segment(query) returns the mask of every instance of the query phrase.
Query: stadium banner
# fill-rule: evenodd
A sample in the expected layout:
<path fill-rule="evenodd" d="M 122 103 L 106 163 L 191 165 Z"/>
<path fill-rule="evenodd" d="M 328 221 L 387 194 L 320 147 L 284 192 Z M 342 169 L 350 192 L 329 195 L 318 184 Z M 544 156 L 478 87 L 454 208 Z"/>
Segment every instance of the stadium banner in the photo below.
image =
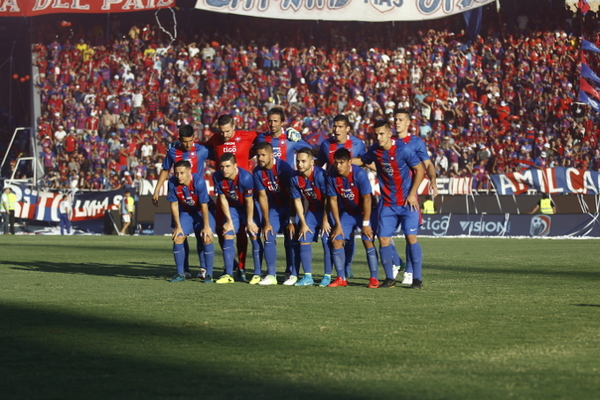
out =
<path fill-rule="evenodd" d="M 175 6 L 175 0 L 0 0 L 0 17 L 27 17 L 47 14 L 66 13 L 110 13 L 135 12 L 149 10 L 156 10 Z"/>
<path fill-rule="evenodd" d="M 531 169 L 521 172 L 491 175 L 491 178 L 498 195 L 516 195 L 524 193 L 531 189 L 534 189 L 541 193 L 556 194 L 600 194 L 600 172 L 563 167 L 554 167 L 556 168 Z"/>
<path fill-rule="evenodd" d="M 492 237 L 600 237 L 600 214 L 568 214 L 546 215 L 541 214 L 531 215 L 522 215 L 508 214 L 502 215 L 480 214 L 437 214 L 435 215 L 423 215 L 423 223 L 419 232 L 420 236 L 434 236 L 438 237 L 449 236 Z"/>
<path fill-rule="evenodd" d="M 8 185 L 13 191 L 17 198 L 17 203 L 15 207 L 15 217 L 25 219 L 52 222 L 59 222 L 59 206 L 63 193 L 46 191 L 39 191 L 25 186 L 13 185 Z M 116 190 L 114 191 L 92 192 L 80 192 L 73 195 L 69 195 L 73 211 L 73 215 L 71 221 L 75 224 L 79 221 L 96 220 L 103 221 L 105 211 L 109 209 L 116 209 L 123 197 L 123 190 Z"/>
<path fill-rule="evenodd" d="M 277 0 L 198 0 L 196 4 L 197 9 L 250 16 L 277 19 L 302 20 L 355 21 L 375 22 L 394 21 L 412 21 L 444 18 L 450 15 L 462 13 L 495 2 L 495 0 Z"/>

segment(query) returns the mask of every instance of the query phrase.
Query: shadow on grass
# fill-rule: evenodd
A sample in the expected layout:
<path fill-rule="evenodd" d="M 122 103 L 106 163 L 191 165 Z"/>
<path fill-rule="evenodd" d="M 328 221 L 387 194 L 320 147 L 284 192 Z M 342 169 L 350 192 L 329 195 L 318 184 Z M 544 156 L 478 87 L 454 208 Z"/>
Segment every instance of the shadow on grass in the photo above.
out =
<path fill-rule="evenodd" d="M 575 306 L 588 307 L 600 307 L 600 304 L 574 304 Z"/>
<path fill-rule="evenodd" d="M 558 266 L 554 269 L 547 269 L 542 265 L 526 269 L 520 267 L 512 269 L 503 267 L 493 268 L 476 266 L 474 267 L 462 266 L 454 264 L 443 265 L 429 264 L 431 265 L 424 264 L 423 271 L 433 270 L 445 273 L 466 273 L 463 279 L 469 279 L 470 274 L 503 274 L 536 276 L 554 276 L 561 279 L 568 277 L 591 279 L 600 280 L 600 270 L 596 271 L 572 271 Z"/>
<path fill-rule="evenodd" d="M 173 275 L 174 267 L 171 265 L 154 265 L 142 262 L 134 262 L 126 266 L 93 262 L 79 263 L 40 261 L 17 262 L 13 261 L 9 262 L 0 262 L 0 265 L 6 265 L 13 269 L 25 271 L 31 271 L 52 273 L 75 274 L 82 274 L 100 276 L 108 276 L 138 278 L 142 279 L 147 278 L 166 278 L 169 274 Z"/>
<path fill-rule="evenodd" d="M 325 343 L 313 342 L 314 348 L 307 350 L 306 344 L 288 340 L 275 332 L 267 337 L 253 337 L 246 332 L 210 327 L 199 322 L 193 323 L 181 321 L 161 324 L 153 321 L 128 321 L 86 316 L 53 310 L 1 305 L 0 312 L 2 327 L 0 334 L 0 349 L 3 361 L 0 365 L 0 398 L 9 399 L 178 399 L 358 399 L 373 398 L 373 393 L 361 395 L 344 388 L 340 382 L 323 387 L 296 380 L 298 376 L 308 376 L 305 364 L 301 373 L 289 367 L 290 357 L 309 357 L 308 363 L 326 362 L 325 358 L 333 357 L 338 362 L 344 362 L 342 354 L 322 353 Z"/>

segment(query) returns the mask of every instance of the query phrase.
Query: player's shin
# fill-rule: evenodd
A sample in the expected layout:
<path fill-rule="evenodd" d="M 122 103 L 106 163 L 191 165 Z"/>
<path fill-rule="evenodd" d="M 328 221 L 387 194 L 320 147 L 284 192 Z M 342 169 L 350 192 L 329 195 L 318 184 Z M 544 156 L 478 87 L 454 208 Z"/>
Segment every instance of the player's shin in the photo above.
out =
<path fill-rule="evenodd" d="M 300 245 L 300 256 L 304 270 L 305 273 L 309 273 L 312 274 L 312 244 L 310 243 L 303 243 L 301 244 Z"/>
<path fill-rule="evenodd" d="M 225 273 L 229 275 L 233 275 L 234 257 L 234 239 L 224 239 L 223 244 L 223 256 L 225 267 Z"/>
<path fill-rule="evenodd" d="M 408 246 L 413 269 L 413 279 L 417 279 L 422 281 L 422 275 L 421 277 L 422 267 L 422 249 L 419 242 L 414 243 Z"/>
<path fill-rule="evenodd" d="M 376 247 L 366 248 L 367 261 L 370 273 L 370 277 L 376 279 L 378 279 L 378 259 L 377 252 L 375 248 Z"/>
<path fill-rule="evenodd" d="M 184 268 L 185 254 L 184 245 L 183 243 L 181 244 L 174 244 L 173 247 L 173 251 L 176 268 L 177 274 L 183 274 L 184 272 Z"/>
<path fill-rule="evenodd" d="M 393 279 L 393 254 L 395 251 L 393 246 L 389 245 L 388 246 L 380 247 L 380 254 L 381 260 L 387 279 Z"/>
<path fill-rule="evenodd" d="M 270 275 L 276 276 L 276 242 L 274 234 L 268 233 L 266 239 L 264 243 L 264 257 L 266 262 L 267 268 L 267 274 Z"/>

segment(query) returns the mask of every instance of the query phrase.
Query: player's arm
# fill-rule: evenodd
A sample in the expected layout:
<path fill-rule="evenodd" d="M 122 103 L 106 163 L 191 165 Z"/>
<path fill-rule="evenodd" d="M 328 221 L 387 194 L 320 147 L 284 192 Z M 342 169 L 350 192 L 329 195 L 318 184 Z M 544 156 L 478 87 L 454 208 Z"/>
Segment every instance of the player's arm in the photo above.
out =
<path fill-rule="evenodd" d="M 334 222 L 334 227 L 332 228 L 332 232 L 330 236 L 330 240 L 334 240 L 338 236 L 343 236 L 343 232 L 341 223 L 337 196 L 329 196 L 329 205 Z"/>
<path fill-rule="evenodd" d="M 358 166 L 362 167 L 366 167 L 374 171 L 376 171 L 376 164 L 373 162 L 366 164 L 361 158 L 355 157 L 351 159 L 351 163 Z"/>
<path fill-rule="evenodd" d="M 438 194 L 438 189 L 436 179 L 437 177 L 435 167 L 431 160 L 430 159 L 422 161 L 426 170 L 427 177 L 428 177 L 430 181 L 430 185 L 433 192 L 432 195 L 432 199 L 436 197 Z"/>
<path fill-rule="evenodd" d="M 372 196 L 369 192 L 369 194 L 362 194 L 361 197 L 363 208 L 363 218 L 361 231 L 363 235 L 367 237 L 372 241 L 374 237 L 372 228 L 370 224 L 372 205 Z"/>
<path fill-rule="evenodd" d="M 420 185 L 425 175 L 425 169 L 422 163 L 418 163 L 412 168 L 415 173 L 413 178 L 411 188 L 407 198 L 406 205 L 410 206 L 411 210 L 419 210 L 420 206 L 418 200 L 417 192 Z"/>
<path fill-rule="evenodd" d="M 258 190 L 258 200 L 263 216 L 263 223 L 262 232 L 265 240 L 269 231 L 273 236 L 275 234 L 271 225 L 270 222 L 268 199 L 266 192 L 266 190 Z"/>
<path fill-rule="evenodd" d="M 175 238 L 179 235 L 184 235 L 181 225 L 179 213 L 179 206 L 178 202 L 171 202 L 171 213 L 173 218 L 174 226 L 175 224 L 172 234 L 172 238 L 175 242 Z"/>
<path fill-rule="evenodd" d="M 307 233 L 313 233 L 313 231 L 309 229 L 308 225 L 307 225 L 304 213 L 304 207 L 300 198 L 294 198 L 294 207 L 298 216 L 299 222 L 299 226 L 298 239 L 304 239 Z"/>
<path fill-rule="evenodd" d="M 205 244 L 209 244 L 212 243 L 214 235 L 210 226 L 210 220 L 208 204 L 209 203 L 203 202 L 201 204 L 201 210 L 203 217 L 204 226 L 201 232 L 201 236 L 202 236 Z"/>
<path fill-rule="evenodd" d="M 231 234 L 235 234 L 232 220 L 230 211 L 229 202 L 224 194 L 219 194 L 218 197 L 219 204 L 221 205 L 221 209 L 225 218 L 225 221 L 223 225 L 223 235 L 225 235 L 229 232 L 234 232 Z"/>
<path fill-rule="evenodd" d="M 168 178 L 169 172 L 163 168 L 160 172 L 159 174 L 158 181 L 154 190 L 153 196 L 152 197 L 152 201 L 153 205 L 157 207 L 158 206 L 159 194 L 160 189 Z"/>
<path fill-rule="evenodd" d="M 258 227 L 254 221 L 254 199 L 252 195 L 250 196 L 245 196 L 244 199 L 247 217 L 247 229 L 249 234 L 254 237 L 258 235 L 259 231 Z"/>

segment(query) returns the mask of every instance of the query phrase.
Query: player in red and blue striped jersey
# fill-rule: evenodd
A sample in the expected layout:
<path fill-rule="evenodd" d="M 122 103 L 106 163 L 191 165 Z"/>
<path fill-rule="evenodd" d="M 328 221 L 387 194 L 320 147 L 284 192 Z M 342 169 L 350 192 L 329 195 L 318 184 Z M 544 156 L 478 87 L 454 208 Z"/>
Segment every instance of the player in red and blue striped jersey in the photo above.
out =
<path fill-rule="evenodd" d="M 332 253 L 333 263 L 339 276 L 327 287 L 336 287 L 347 286 L 345 267 L 346 263 L 344 248 L 345 241 L 357 229 L 361 229 L 363 243 L 367 254 L 367 260 L 371 277 L 368 287 L 375 288 L 379 287 L 378 276 L 378 266 L 377 253 L 373 245 L 374 236 L 373 227 L 375 220 L 372 210 L 373 201 L 372 188 L 367 173 L 361 168 L 352 164 L 349 149 L 341 148 L 334 153 L 334 163 L 326 181 L 327 195 L 334 224 L 330 235 L 333 247 Z"/>
<path fill-rule="evenodd" d="M 296 154 L 296 175 L 292 177 L 291 186 L 291 196 L 294 200 L 294 205 L 298 221 L 295 238 L 300 242 L 298 256 L 302 264 L 305 273 L 303 278 L 294 285 L 299 286 L 310 286 L 314 284 L 312 276 L 312 242 L 317 240 L 320 233 L 324 252 L 324 276 L 319 286 L 326 286 L 331 283 L 331 276 L 332 266 L 329 239 L 330 226 L 326 211 L 326 176 L 323 168 L 315 167 L 313 153 L 310 148 L 302 148 Z M 305 211 L 302 199 L 306 200 L 307 208 Z"/>
<path fill-rule="evenodd" d="M 199 175 L 204 176 L 205 163 L 209 155 L 208 149 L 204 146 L 194 142 L 195 138 L 193 127 L 189 125 L 184 125 L 179 128 L 178 132 L 179 140 L 169 149 L 163 162 L 161 171 L 153 194 L 152 201 L 155 206 L 158 206 L 159 192 L 165 182 L 169 177 L 170 170 L 174 164 L 181 160 L 186 160 L 190 162 L 191 168 L 191 172 Z M 185 257 L 185 276 L 192 277 L 189 268 L 189 246 L 187 240 L 184 241 Z M 197 277 L 203 277 L 204 273 L 200 271 Z"/>
<path fill-rule="evenodd" d="M 426 174 L 430 181 L 430 185 L 432 193 L 432 199 L 436 197 L 438 193 L 436 178 L 436 172 L 435 167 L 429 156 L 425 143 L 420 137 L 409 134 L 409 128 L 411 115 L 409 110 L 405 109 L 397 109 L 394 113 L 394 118 L 396 133 L 397 137 L 412 150 L 423 164 Z M 406 268 L 402 283 L 412 285 L 413 281 L 413 268 L 411 260 L 407 258 Z M 410 245 L 407 241 L 407 247 Z"/>
<path fill-rule="evenodd" d="M 267 142 L 261 142 L 256 147 L 257 167 L 253 170 L 254 186 L 258 196 L 258 201 L 262 215 L 261 227 L 264 241 L 264 256 L 267 266 L 267 276 L 260 281 L 259 285 L 276 285 L 276 258 L 277 254 L 276 243 L 276 234 L 281 230 L 289 236 L 290 210 L 289 183 L 294 173 L 293 168 L 283 160 L 274 158 L 272 145 Z M 297 282 L 291 276 L 284 284 L 292 285 Z M 284 245 L 286 253 L 292 251 L 291 244 Z"/>
<path fill-rule="evenodd" d="M 186 160 L 181 160 L 174 164 L 174 177 L 169 178 L 167 199 L 171 205 L 171 212 L 174 223 L 174 227 L 172 235 L 174 255 L 177 273 L 169 282 L 177 282 L 185 281 L 184 266 L 185 253 L 183 243 L 191 231 L 195 232 L 198 243 L 198 253 L 202 268 L 206 269 L 208 274 L 212 274 L 214 262 L 214 247 L 213 243 L 214 217 L 209 211 L 208 204 L 210 200 L 203 176 L 191 172 L 191 163 Z"/>
<path fill-rule="evenodd" d="M 350 153 L 351 157 L 361 157 L 365 152 L 365 146 L 363 142 L 354 136 L 350 135 L 351 129 L 351 125 L 347 116 L 339 113 L 334 119 L 333 132 L 332 137 L 322 142 L 317 157 L 316 164 L 320 166 L 329 166 L 333 165 L 334 152 L 341 148 L 347 149 Z M 344 247 L 346 254 L 346 276 L 349 277 L 352 275 L 351 267 L 355 249 L 355 242 L 353 234 L 347 238 L 347 243 Z"/>
<path fill-rule="evenodd" d="M 283 125 L 286 120 L 284 110 L 278 106 L 269 110 L 267 114 L 267 120 L 269 128 L 269 132 L 260 133 L 255 140 L 255 144 L 263 142 L 269 142 L 273 147 L 274 158 L 279 158 L 285 161 L 290 165 L 294 165 L 294 156 L 295 152 L 303 148 L 310 148 L 309 144 L 302 140 L 299 132 L 293 128 L 284 129 Z"/>
<path fill-rule="evenodd" d="M 425 174 L 425 170 L 422 163 L 413 151 L 400 140 L 392 137 L 392 131 L 388 121 L 382 120 L 376 122 L 374 128 L 377 141 L 361 159 L 352 160 L 358 165 L 375 164 L 381 191 L 381 197 L 379 207 L 379 218 L 378 235 L 380 243 L 380 254 L 387 279 L 379 286 L 383 288 L 393 287 L 395 283 L 393 272 L 393 261 L 395 250 L 392 244 L 392 236 L 400 223 L 408 243 L 406 257 L 411 260 L 418 281 L 422 286 L 421 275 L 422 251 L 417 239 L 417 235 L 420 222 L 419 205 L 417 195 L 417 190 Z"/>
<path fill-rule="evenodd" d="M 223 253 L 225 268 L 225 274 L 216 283 L 233 283 L 234 253 L 233 241 L 238 232 L 246 227 L 252 243 L 254 264 L 254 277 L 250 280 L 250 284 L 256 284 L 260 280 L 262 249 L 262 245 L 258 236 L 259 229 L 254 220 L 254 183 L 252 175 L 247 171 L 237 166 L 236 157 L 231 153 L 224 153 L 219 160 L 219 169 L 213 176 L 214 187 L 223 216 L 223 227 L 222 231 L 224 236 Z"/>

